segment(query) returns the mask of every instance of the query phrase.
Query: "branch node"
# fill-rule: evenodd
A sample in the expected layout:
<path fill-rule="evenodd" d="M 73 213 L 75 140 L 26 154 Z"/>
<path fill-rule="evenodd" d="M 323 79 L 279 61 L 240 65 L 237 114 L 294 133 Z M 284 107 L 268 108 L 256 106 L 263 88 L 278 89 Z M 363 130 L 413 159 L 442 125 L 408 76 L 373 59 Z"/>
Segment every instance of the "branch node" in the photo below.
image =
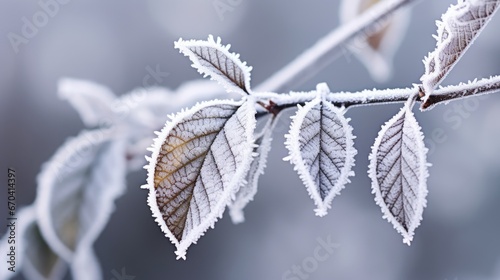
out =
<path fill-rule="evenodd" d="M 263 103 L 265 102 L 259 101 L 257 103 L 264 108 L 275 117 L 277 116 L 277 115 L 283 108 L 279 106 L 274 102 L 271 99 L 270 101 L 269 99 L 268 104 Z"/>

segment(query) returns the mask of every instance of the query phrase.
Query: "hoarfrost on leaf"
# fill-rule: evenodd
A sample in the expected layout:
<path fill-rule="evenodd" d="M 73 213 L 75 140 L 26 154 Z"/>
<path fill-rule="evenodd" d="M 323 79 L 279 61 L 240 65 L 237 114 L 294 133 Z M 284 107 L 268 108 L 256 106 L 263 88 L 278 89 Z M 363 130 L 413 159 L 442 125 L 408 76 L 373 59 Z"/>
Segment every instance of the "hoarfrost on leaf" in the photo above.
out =
<path fill-rule="evenodd" d="M 202 80 L 196 80 L 185 82 L 174 91 L 163 87 L 157 87 L 137 88 L 117 98 L 109 89 L 101 85 L 83 80 L 71 78 L 66 78 L 59 81 L 58 91 L 61 98 L 69 101 L 76 108 L 86 127 L 105 126 L 113 126 L 120 135 L 127 143 L 127 170 L 137 170 L 145 165 L 144 150 L 151 145 L 154 136 L 153 131 L 161 128 L 168 114 L 187 106 L 191 106 L 202 99 L 219 98 L 227 97 L 227 93 L 218 85 L 210 81 Z"/>
<path fill-rule="evenodd" d="M 82 120 L 85 125 L 91 127 L 101 125 L 102 120 L 111 120 L 114 114 L 112 110 L 111 106 L 116 96 L 107 88 L 101 85 L 88 81 L 78 79 L 64 78 L 59 81 L 58 86 L 58 93 L 60 98 L 69 102 L 78 112 Z"/>
<path fill-rule="evenodd" d="M 318 97 L 300 107 L 293 119 L 285 145 L 289 151 L 289 156 L 285 159 L 291 162 L 305 185 L 309 194 L 317 206 L 316 215 L 325 216 L 332 200 L 345 186 L 350 181 L 348 177 L 353 175 L 354 158 L 357 152 L 354 147 L 352 128 L 348 123 L 349 120 L 344 117 L 344 111 L 324 99 L 329 90 L 326 84 L 319 84 L 317 91 Z"/>
<path fill-rule="evenodd" d="M 255 145 L 252 152 L 256 155 L 251 164 L 249 170 L 246 175 L 244 184 L 240 188 L 238 192 L 236 193 L 235 198 L 228 206 L 230 216 L 234 224 L 236 224 L 244 222 L 244 214 L 243 210 L 250 201 L 252 201 L 256 193 L 257 193 L 259 177 L 263 174 L 266 166 L 267 158 L 269 152 L 271 148 L 272 137 L 272 132 L 278 120 L 279 116 L 269 118 L 264 127 L 255 137 Z"/>
<path fill-rule="evenodd" d="M 147 188 L 149 188 L 148 203 L 157 222 L 165 234 L 177 248 L 176 253 L 179 258 L 185 258 L 187 248 L 199 239 L 209 227 L 213 227 L 217 219 L 221 217 L 226 207 L 243 182 L 253 160 L 254 130 L 256 125 L 254 100 L 247 100 L 238 102 L 227 100 L 216 100 L 198 104 L 192 108 L 173 116 L 158 135 L 151 149 L 152 157 L 148 159 L 149 165 L 144 167 L 148 170 Z"/>
<path fill-rule="evenodd" d="M 427 191 L 426 180 L 428 176 L 428 164 L 426 160 L 427 149 L 424 145 L 424 137 L 412 111 L 415 100 L 412 96 L 405 105 L 396 115 L 383 125 L 375 141 L 370 155 L 369 176 L 372 181 L 372 191 L 375 195 L 375 201 L 380 206 L 385 219 L 392 223 L 394 227 L 403 237 L 403 242 L 409 245 L 413 239 L 415 229 L 419 226 L 422 216 L 423 210 L 426 205 L 426 199 Z"/>
<path fill-rule="evenodd" d="M 125 142 L 113 138 L 112 130 L 102 130 L 83 131 L 79 136 L 67 141 L 43 167 L 38 179 L 38 196 L 35 202 L 37 213 L 37 219 L 42 235 L 52 250 L 63 259 L 71 264 L 72 270 L 85 267 L 88 275 L 98 274 L 93 271 L 100 271 L 97 260 L 87 261 L 95 255 L 86 256 L 91 253 L 93 244 L 107 223 L 111 214 L 114 210 L 114 200 L 124 192 L 125 186 Z M 78 260 L 86 260 L 80 264 Z M 89 263 L 96 266 L 89 267 Z"/>
<path fill-rule="evenodd" d="M 437 41 L 436 47 L 424 60 L 425 72 L 420 79 L 422 82 L 424 91 L 427 98 L 442 81 L 453 67 L 467 50 L 484 28 L 498 9 L 500 4 L 500 0 L 459 0 L 456 5 L 452 5 L 437 23 L 437 36 L 434 36 Z"/>
<path fill-rule="evenodd" d="M 239 58 L 239 54 L 229 52 L 230 45 L 223 46 L 219 37 L 216 42 L 211 34 L 207 41 L 195 40 L 186 41 L 179 39 L 175 44 L 175 48 L 179 49 L 181 53 L 190 58 L 193 63 L 192 66 L 197 69 L 199 73 L 206 75 L 210 75 L 211 79 L 215 80 L 225 87 L 228 92 L 235 92 L 244 95 L 251 94 L 250 81 L 250 72 L 252 68 L 246 65 L 246 62 L 242 62 Z"/>
<path fill-rule="evenodd" d="M 374 26 L 376 29 L 373 33 L 369 34 L 364 38 L 358 38 L 353 40 L 349 45 L 349 49 L 365 66 L 374 80 L 379 82 L 383 82 L 390 78 L 392 71 L 392 63 L 393 57 L 399 47 L 403 37 L 407 30 L 411 14 L 408 8 L 403 8 L 394 13 L 384 21 Z M 361 14 L 365 12 L 374 5 L 380 2 L 388 2 L 388 0 L 342 0 L 340 8 L 340 21 L 344 24 L 356 18 Z"/>
<path fill-rule="evenodd" d="M 175 103 L 176 107 L 181 108 L 188 106 L 191 106 L 201 101 L 211 99 L 224 98 L 228 98 L 228 94 L 218 84 L 208 80 L 202 79 L 197 79 L 182 83 L 176 90 L 175 95 Z"/>

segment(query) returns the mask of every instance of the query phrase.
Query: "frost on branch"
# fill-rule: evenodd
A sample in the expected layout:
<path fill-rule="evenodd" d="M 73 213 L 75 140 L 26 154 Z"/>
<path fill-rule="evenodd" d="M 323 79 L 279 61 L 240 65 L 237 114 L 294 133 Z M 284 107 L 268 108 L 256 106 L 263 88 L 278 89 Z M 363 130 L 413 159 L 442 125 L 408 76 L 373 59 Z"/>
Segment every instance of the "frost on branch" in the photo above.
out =
<path fill-rule="evenodd" d="M 244 221 L 244 215 L 243 210 L 249 202 L 253 200 L 258 188 L 258 182 L 259 178 L 264 172 L 264 168 L 266 167 L 267 157 L 271 147 L 272 138 L 271 137 L 273 129 L 277 122 L 278 116 L 269 118 L 264 127 L 255 137 L 255 145 L 253 151 L 256 155 L 251 164 L 245 178 L 245 183 L 240 188 L 238 192 L 236 193 L 235 198 L 229 205 L 229 213 L 233 223 L 237 224 Z"/>
<path fill-rule="evenodd" d="M 147 187 L 149 190 L 148 203 L 158 224 L 166 235 L 177 248 L 176 255 L 180 258 L 185 258 L 187 248 L 199 239 L 209 227 L 213 227 L 217 219 L 221 217 L 226 207 L 243 182 L 253 160 L 254 132 L 256 123 L 254 103 L 250 100 L 238 102 L 225 100 L 223 101 L 215 100 L 197 105 L 172 117 L 159 134 L 151 149 L 153 157 L 149 158 L 149 165 L 145 167 L 148 171 Z"/>
<path fill-rule="evenodd" d="M 286 145 L 290 155 L 285 159 L 290 161 L 294 166 L 307 189 L 309 194 L 314 201 L 317 207 L 315 211 L 318 216 L 325 216 L 332 200 L 345 186 L 350 181 L 348 177 L 353 175 L 354 157 L 357 152 L 354 147 L 352 129 L 344 115 L 344 111 L 325 100 L 325 95 L 330 92 L 326 84 L 320 84 L 317 89 L 318 97 L 300 107 L 293 119 L 286 141 Z"/>
<path fill-rule="evenodd" d="M 437 23 L 437 36 L 434 36 L 437 41 L 435 50 L 429 54 L 424 60 L 425 72 L 420 79 L 422 81 L 426 98 L 431 95 L 433 91 L 441 82 L 466 51 L 490 20 L 498 8 L 500 0 L 459 0 L 456 5 L 452 5 Z"/>
<path fill-rule="evenodd" d="M 251 93 L 250 84 L 250 72 L 252 68 L 246 65 L 246 62 L 240 61 L 239 54 L 229 53 L 230 45 L 223 46 L 219 37 L 216 42 L 210 34 L 207 41 L 195 40 L 185 41 L 181 39 L 175 43 L 175 48 L 179 49 L 182 53 L 190 58 L 193 63 L 192 66 L 197 69 L 199 73 L 206 75 L 210 75 L 211 79 L 215 80 L 225 87 L 228 92 L 234 92 L 246 95 Z"/>
<path fill-rule="evenodd" d="M 419 226 L 426 203 L 427 188 L 426 181 L 428 176 L 426 156 L 427 150 L 424 145 L 424 137 L 411 109 L 415 103 L 414 99 L 410 98 L 405 105 L 396 115 L 383 125 L 373 146 L 370 158 L 369 175 L 372 181 L 372 191 L 375 195 L 375 201 L 380 206 L 385 219 L 392 223 L 395 229 L 402 234 L 404 243 L 411 244 L 415 229 Z"/>
<path fill-rule="evenodd" d="M 365 66 L 374 80 L 381 82 L 385 81 L 391 76 L 393 56 L 399 47 L 403 37 L 406 33 L 411 13 L 409 9 L 400 9 L 392 15 L 386 20 L 374 25 L 375 30 L 364 38 L 360 38 L 356 39 L 349 45 L 349 49 Z M 355 19 L 361 14 L 365 12 L 374 5 L 380 2 L 390 2 L 386 0 L 342 0 L 340 8 L 340 19 L 343 24 Z"/>
<path fill-rule="evenodd" d="M 125 163 L 124 156 L 125 144 L 113 138 L 110 130 L 94 130 L 83 132 L 78 136 L 67 141 L 56 153 L 49 162 L 44 165 L 38 179 L 38 196 L 35 202 L 37 219 L 41 234 L 53 251 L 66 262 L 71 263 L 71 268 L 74 279 L 84 279 L 80 277 L 90 277 L 94 279 L 99 279 L 101 274 L 99 265 L 93 252 L 93 244 L 107 223 L 114 208 L 114 200 L 124 192 L 125 186 Z M 84 269 L 86 274 L 80 274 Z"/>

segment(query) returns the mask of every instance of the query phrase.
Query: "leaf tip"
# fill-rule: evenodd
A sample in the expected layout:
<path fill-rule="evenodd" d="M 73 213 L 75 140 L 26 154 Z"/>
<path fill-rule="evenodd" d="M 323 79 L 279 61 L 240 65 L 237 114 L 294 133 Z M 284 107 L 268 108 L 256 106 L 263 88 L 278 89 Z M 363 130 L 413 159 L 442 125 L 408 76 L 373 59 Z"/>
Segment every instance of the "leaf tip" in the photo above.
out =
<path fill-rule="evenodd" d="M 179 259 L 186 260 L 186 250 L 184 249 L 179 249 L 175 251 L 176 256 L 176 260 L 181 260 Z"/>
<path fill-rule="evenodd" d="M 413 241 L 413 237 L 412 233 L 411 236 L 408 232 L 407 234 L 402 234 L 404 235 L 403 242 L 404 243 L 408 245 L 409 246 L 411 246 L 411 242 Z"/>
<path fill-rule="evenodd" d="M 316 216 L 321 217 L 323 217 L 327 215 L 327 207 L 325 206 L 322 206 L 318 207 L 318 208 L 314 210 Z"/>
<path fill-rule="evenodd" d="M 238 208 L 237 209 L 233 208 L 230 208 L 230 216 L 233 223 L 234 224 L 240 224 L 244 222 L 245 221 L 244 214 L 242 210 Z"/>

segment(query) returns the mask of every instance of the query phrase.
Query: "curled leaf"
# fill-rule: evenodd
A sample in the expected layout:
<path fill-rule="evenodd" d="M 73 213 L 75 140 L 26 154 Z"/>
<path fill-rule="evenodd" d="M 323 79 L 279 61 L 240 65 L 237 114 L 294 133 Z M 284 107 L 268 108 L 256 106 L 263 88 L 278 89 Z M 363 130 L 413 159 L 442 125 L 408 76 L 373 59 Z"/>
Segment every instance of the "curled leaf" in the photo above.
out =
<path fill-rule="evenodd" d="M 277 122 L 278 116 L 269 118 L 264 127 L 255 137 L 253 152 L 256 156 L 252 161 L 250 168 L 245 177 L 245 182 L 236 193 L 235 198 L 228 206 L 231 219 L 235 225 L 244 221 L 244 215 L 243 210 L 250 201 L 252 201 L 257 191 L 259 178 L 264 172 L 265 166 L 266 168 L 267 157 L 271 147 L 272 138 L 271 137 L 273 129 Z"/>
<path fill-rule="evenodd" d="M 90 253 L 93 244 L 107 223 L 114 208 L 114 200 L 124 192 L 125 184 L 125 149 L 123 141 L 115 140 L 110 130 L 95 130 L 84 132 L 72 139 L 68 140 L 44 166 L 38 178 L 38 196 L 35 203 L 37 211 L 37 219 L 42 235 L 52 250 L 74 268 L 79 266 L 87 268 L 87 275 L 93 275 L 94 270 L 100 271 L 99 266 L 89 267 L 87 261 L 81 264 L 77 261 L 93 257 L 81 255 Z M 92 263 L 97 264 L 96 259 Z"/>
<path fill-rule="evenodd" d="M 353 175 L 354 157 L 357 152 L 354 147 L 352 129 L 344 115 L 344 111 L 325 100 L 324 95 L 330 91 L 326 85 L 319 84 L 318 89 L 318 97 L 304 106 L 299 108 L 293 119 L 286 142 L 286 146 L 289 151 L 289 155 L 285 160 L 290 160 L 306 187 L 309 194 L 317 206 L 316 215 L 325 216 L 332 200 L 345 186 L 350 181 L 348 177 Z"/>
<path fill-rule="evenodd" d="M 225 87 L 228 92 L 234 92 L 246 95 L 251 93 L 250 84 L 250 72 L 252 68 L 246 65 L 246 62 L 242 62 L 239 58 L 239 54 L 229 53 L 230 45 L 223 46 L 219 37 L 216 42 L 211 34 L 206 41 L 194 40 L 185 41 L 181 39 L 175 43 L 175 48 L 179 49 L 181 53 L 189 57 L 193 63 L 192 66 L 197 69 L 200 74 L 210 75 L 211 79 L 215 80 Z"/>
<path fill-rule="evenodd" d="M 433 36 L 437 41 L 436 47 L 424 60 L 425 72 L 420 79 L 422 82 L 426 98 L 431 95 L 433 91 L 442 81 L 467 50 L 484 28 L 498 9 L 500 2 L 499 0 L 459 0 L 456 5 L 451 5 L 440 21 L 437 22 L 437 36 Z"/>
<path fill-rule="evenodd" d="M 385 20 L 374 26 L 375 30 L 364 38 L 355 39 L 349 46 L 349 50 L 362 62 L 367 69 L 374 80 L 381 82 L 386 81 L 392 75 L 392 63 L 393 57 L 399 47 L 406 32 L 411 14 L 409 9 L 400 9 Z M 342 0 L 340 8 L 340 21 L 345 24 L 349 21 L 354 19 L 376 4 L 388 0 Z"/>
<path fill-rule="evenodd" d="M 428 176 L 428 164 L 426 160 L 427 149 L 424 145 L 423 135 L 411 109 L 415 103 L 412 97 L 396 115 L 383 125 L 374 144 L 370 155 L 369 176 L 372 181 L 372 191 L 375 195 L 375 202 L 380 206 L 385 219 L 392 223 L 394 227 L 403 237 L 403 242 L 409 245 L 413 239 L 415 229 L 419 226 L 422 216 L 423 210 L 426 205 L 426 199 L 427 191 L 426 180 Z"/>
<path fill-rule="evenodd" d="M 197 105 L 172 117 L 159 134 L 152 147 L 152 156 L 149 160 L 147 185 L 144 187 L 149 188 L 148 203 L 157 222 L 165 234 L 177 248 L 176 255 L 180 258 L 185 258 L 187 248 L 198 240 L 209 227 L 213 227 L 216 220 L 222 216 L 225 208 L 244 181 L 252 160 L 254 140 L 253 135 L 256 123 L 254 103 L 249 101 L 240 102 L 215 100 Z"/>

